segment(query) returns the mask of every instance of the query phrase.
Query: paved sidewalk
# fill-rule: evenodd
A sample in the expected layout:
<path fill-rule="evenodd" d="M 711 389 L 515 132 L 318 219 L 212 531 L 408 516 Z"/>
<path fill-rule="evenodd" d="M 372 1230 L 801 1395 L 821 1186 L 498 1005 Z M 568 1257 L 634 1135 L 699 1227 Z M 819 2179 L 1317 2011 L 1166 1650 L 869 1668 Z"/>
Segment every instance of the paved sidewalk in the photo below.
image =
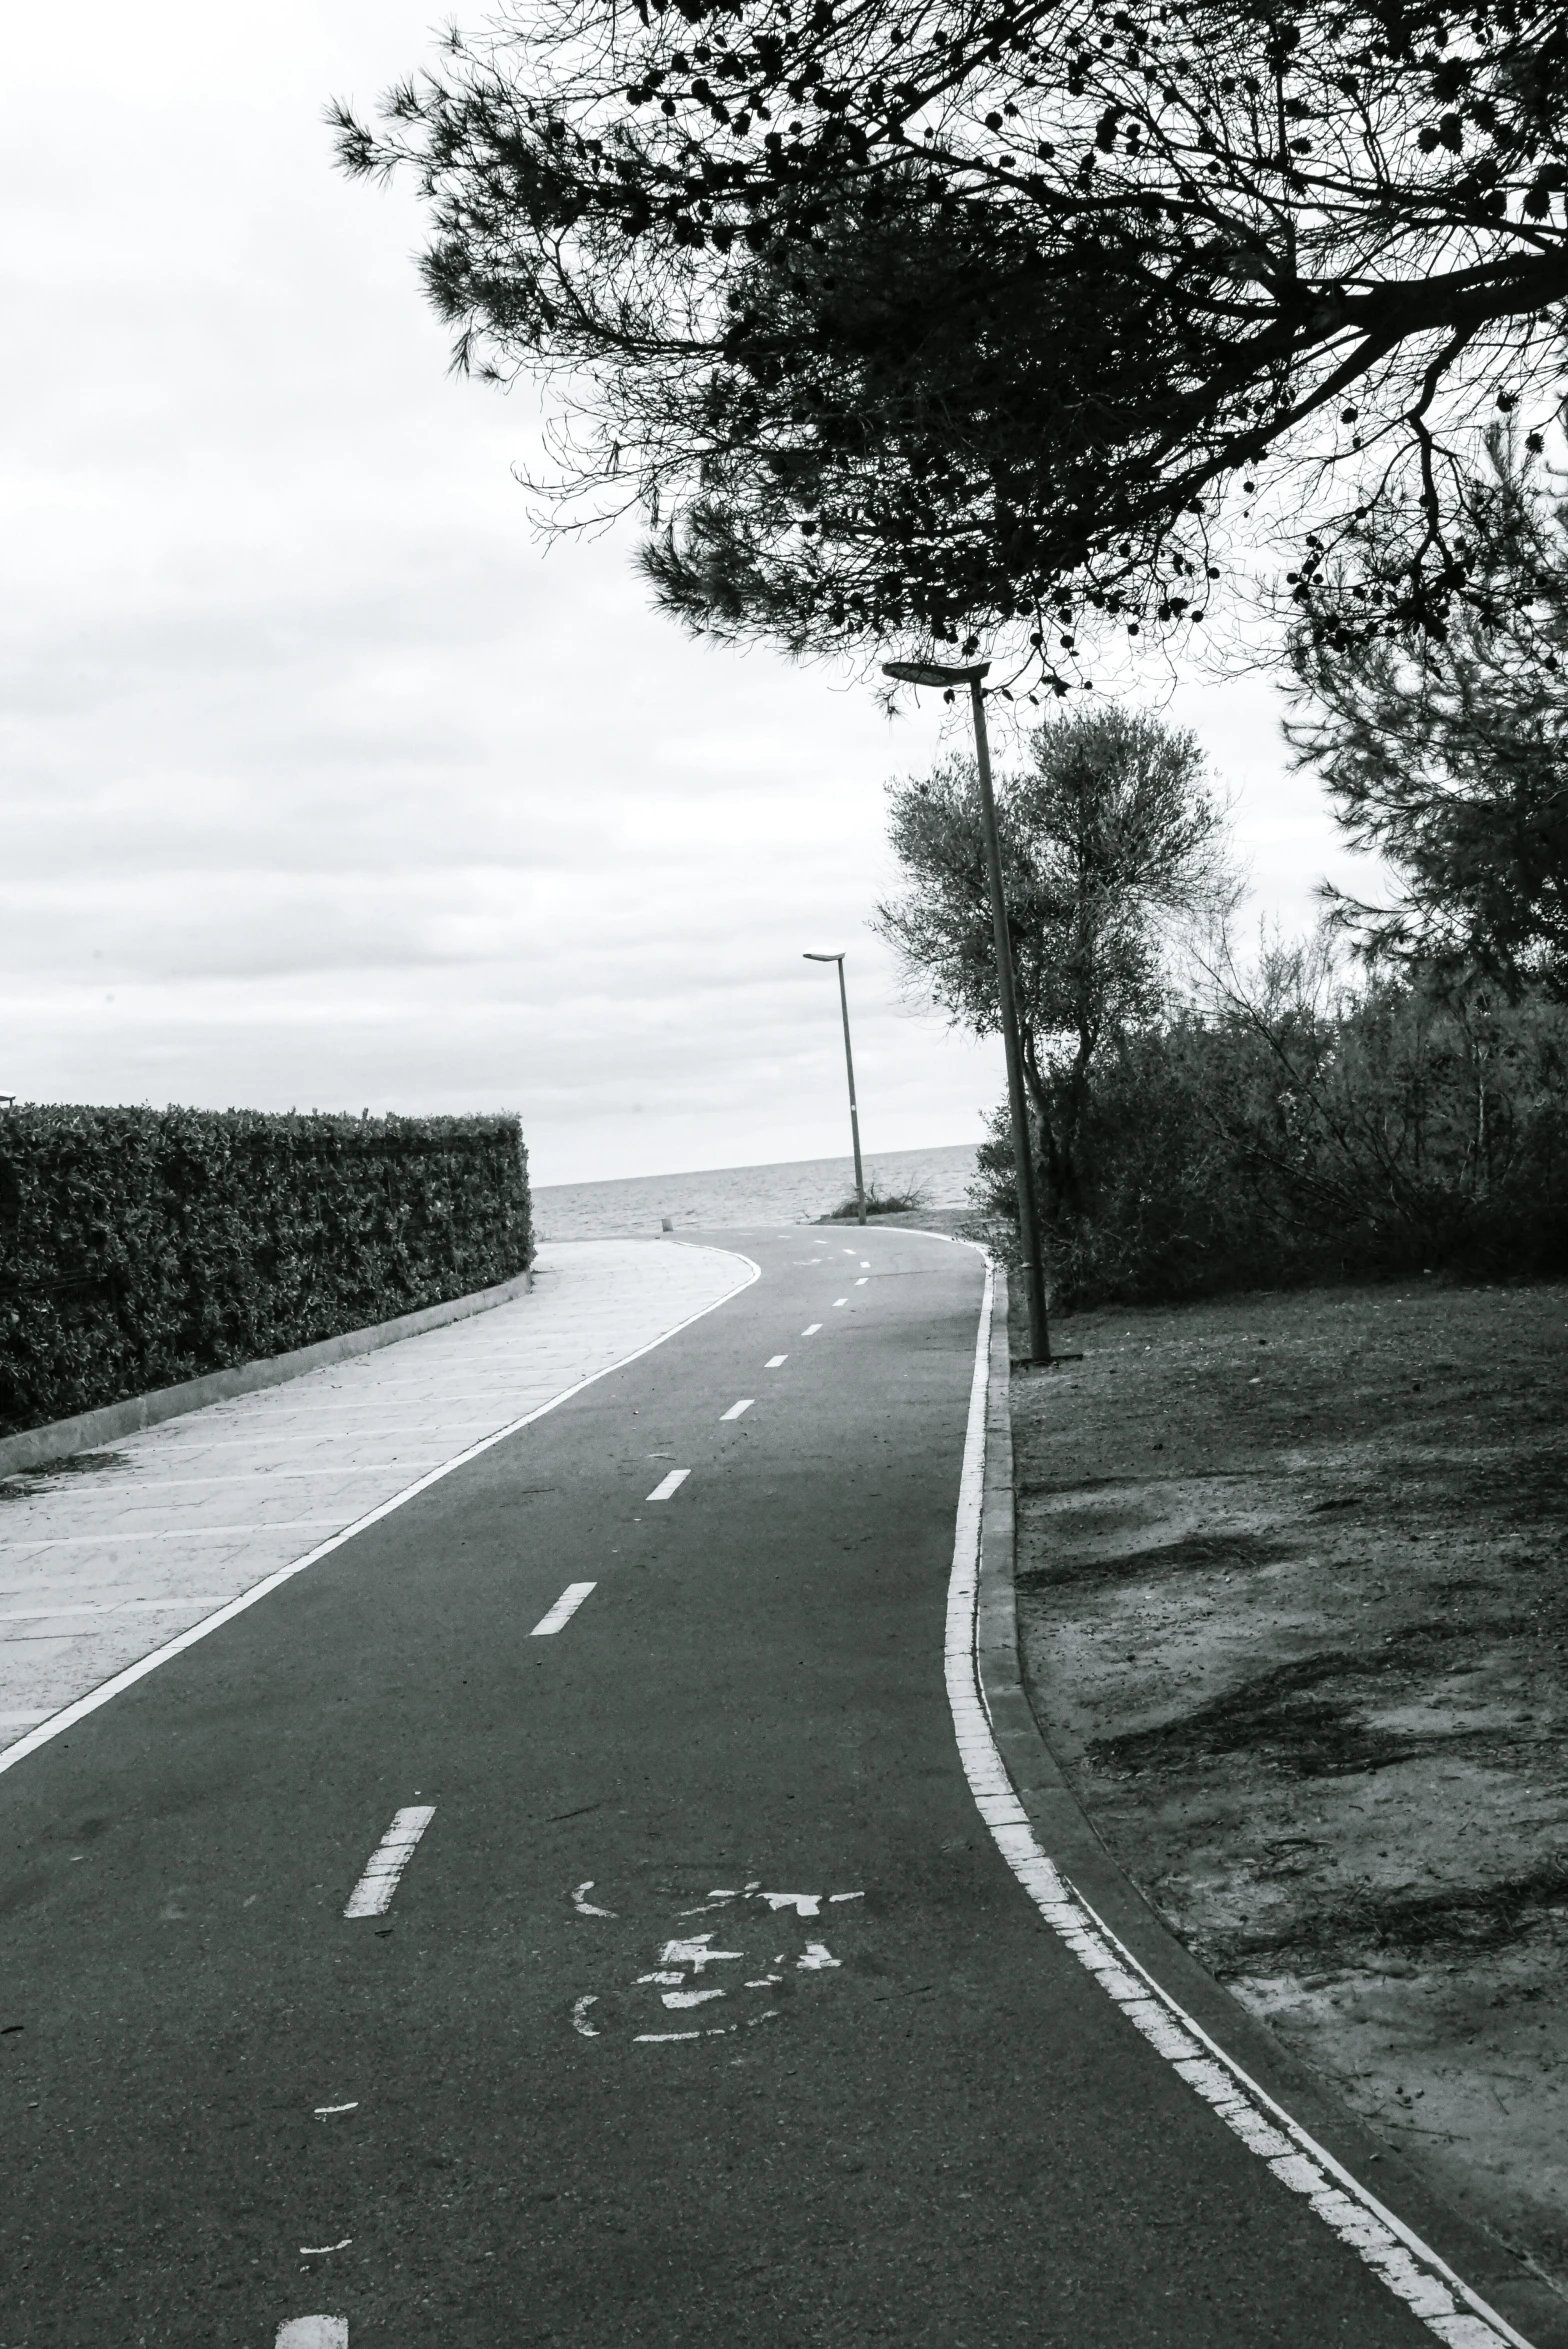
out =
<path fill-rule="evenodd" d="M 492 1433 L 660 1338 L 744 1285 L 750 1274 L 742 1258 L 724 1251 L 658 1241 L 547 1243 L 530 1294 L 468 1319 L 165 1423 L 52 1471 L 0 1479 L 0 1753 L 33 1727 Z"/>

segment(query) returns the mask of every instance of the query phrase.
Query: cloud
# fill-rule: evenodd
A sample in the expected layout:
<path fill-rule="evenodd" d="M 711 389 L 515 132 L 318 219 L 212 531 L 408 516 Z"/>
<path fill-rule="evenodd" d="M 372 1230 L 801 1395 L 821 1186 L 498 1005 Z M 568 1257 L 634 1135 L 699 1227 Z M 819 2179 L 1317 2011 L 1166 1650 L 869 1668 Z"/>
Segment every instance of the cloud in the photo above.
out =
<path fill-rule="evenodd" d="M 842 1064 L 831 976 L 799 961 L 803 948 L 848 948 L 868 1148 L 967 1140 L 1002 1087 L 998 1052 L 910 1012 L 865 918 L 889 879 L 880 786 L 936 755 L 943 713 L 927 708 L 890 729 L 865 691 L 822 672 L 694 645 L 643 608 L 624 536 L 541 548 L 511 469 L 539 444 L 534 402 L 454 381 L 411 265 L 421 226 L 410 205 L 335 176 L 319 112 L 333 91 L 364 99 L 430 54 L 425 10 L 398 0 L 282 0 L 258 16 L 86 0 L 65 38 L 46 15 L 11 38 L 3 122 L 5 313 L 28 363 L 7 369 L 0 481 L 0 628 L 6 855 L 0 875 L 0 1086 L 32 1097 L 436 1109 L 506 1104 L 523 1112 L 541 1180 L 824 1153 L 843 1147 Z M 1283 777 L 1265 688 L 1194 694 L 1194 717 L 1242 786 L 1261 887 L 1293 909 L 1333 844 L 1310 787 Z"/>

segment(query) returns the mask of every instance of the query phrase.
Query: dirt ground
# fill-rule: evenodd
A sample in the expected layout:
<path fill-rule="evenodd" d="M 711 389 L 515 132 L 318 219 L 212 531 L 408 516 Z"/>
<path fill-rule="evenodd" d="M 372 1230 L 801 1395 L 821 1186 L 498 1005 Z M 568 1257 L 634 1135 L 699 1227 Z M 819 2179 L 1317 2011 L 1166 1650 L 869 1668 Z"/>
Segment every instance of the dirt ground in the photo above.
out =
<path fill-rule="evenodd" d="M 1019 1606 L 1026 1676 L 1041 1725 L 1105 1841 L 1177 1934 L 1385 2137 L 1421 2159 L 1454 2201 L 1491 2226 L 1568 2298 L 1568 1414 L 1568 1286 L 1456 1287 L 1429 1280 L 1067 1317 L 1054 1340 L 1086 1358 L 1013 1381 L 1019 1501 Z"/>

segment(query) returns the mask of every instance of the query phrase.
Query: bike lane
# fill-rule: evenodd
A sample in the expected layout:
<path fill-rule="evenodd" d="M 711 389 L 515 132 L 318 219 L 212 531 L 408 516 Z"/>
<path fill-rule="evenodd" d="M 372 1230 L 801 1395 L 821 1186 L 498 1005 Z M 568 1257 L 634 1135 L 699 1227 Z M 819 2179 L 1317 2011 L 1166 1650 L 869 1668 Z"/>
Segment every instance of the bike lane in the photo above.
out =
<path fill-rule="evenodd" d="M 720 1309 L 407 1504 L 0 1779 L 0 2084 L 6 2121 L 4 2349 L 109 2341 L 184 2343 L 320 2344 L 839 2342 L 1116 2344 L 1419 2343 L 1433 2337 L 1177 2079 L 1043 1923 L 999 1855 L 962 1770 L 943 1682 L 944 1629 L 983 1274 L 974 1252 L 885 1230 L 747 1236 L 763 1277 Z M 361 1916 L 342 1913 L 397 1817 L 404 1820 Z"/>

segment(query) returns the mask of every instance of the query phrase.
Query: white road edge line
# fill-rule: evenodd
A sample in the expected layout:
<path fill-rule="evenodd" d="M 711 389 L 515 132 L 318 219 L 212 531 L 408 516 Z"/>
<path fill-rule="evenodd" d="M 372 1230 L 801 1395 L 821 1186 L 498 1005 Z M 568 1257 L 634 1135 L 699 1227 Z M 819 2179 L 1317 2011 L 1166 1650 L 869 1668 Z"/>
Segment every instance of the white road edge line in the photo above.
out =
<path fill-rule="evenodd" d="M 434 1805 L 419 1805 L 400 1808 L 368 1862 L 342 1913 L 347 1920 L 386 1913 L 401 1875 L 434 1814 Z"/>
<path fill-rule="evenodd" d="M 691 1473 L 688 1469 L 680 1468 L 669 1471 L 646 1497 L 647 1502 L 662 1502 L 668 1500 Z"/>
<path fill-rule="evenodd" d="M 722 1296 L 644 1344 L 469 1445 L 292 1562 L 269 1575 L 213 1613 L 49 1717 L 0 1752 L 1 1774 L 169 1661 L 449 1475 L 608 1376 L 638 1360 L 722 1306 L 762 1277 L 760 1265 L 736 1251 L 713 1251 L 730 1255 L 746 1269 L 746 1276 Z"/>
<path fill-rule="evenodd" d="M 721 1414 L 721 1421 L 736 1421 L 753 1406 L 754 1398 L 745 1398 L 738 1401 Z"/>
<path fill-rule="evenodd" d="M 549 1636 L 559 1632 L 596 1587 L 593 1581 L 570 1583 L 561 1596 L 533 1628 L 530 1637 Z"/>
<path fill-rule="evenodd" d="M 944 1670 L 959 1753 L 976 1805 L 1003 1857 L 1046 1921 L 1156 2051 L 1287 2188 L 1305 2197 L 1314 2211 L 1450 2349 L 1531 2349 L 1531 2345 L 1402 2221 L 1382 2204 L 1237 2064 L 1127 1950 L 1039 1846 L 995 1741 L 977 1665 L 976 1644 L 994 1269 L 987 1258 L 963 1461 L 946 1623 Z"/>

